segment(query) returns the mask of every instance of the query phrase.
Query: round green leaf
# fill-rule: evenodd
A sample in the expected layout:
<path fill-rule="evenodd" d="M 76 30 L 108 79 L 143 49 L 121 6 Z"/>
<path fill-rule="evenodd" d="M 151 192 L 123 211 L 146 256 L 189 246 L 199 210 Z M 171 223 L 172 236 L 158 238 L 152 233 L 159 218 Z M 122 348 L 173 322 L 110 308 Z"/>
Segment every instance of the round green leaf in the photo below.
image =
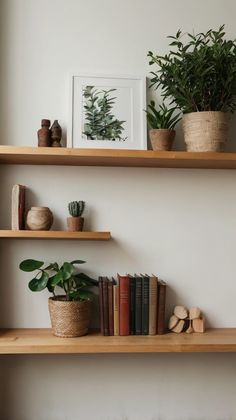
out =
<path fill-rule="evenodd" d="M 27 272 L 31 272 L 42 267 L 44 263 L 44 262 L 36 260 L 30 259 L 26 259 L 20 263 L 19 268 L 23 271 Z"/>
<path fill-rule="evenodd" d="M 63 275 L 61 271 L 60 270 L 57 274 L 50 279 L 50 283 L 52 287 L 54 287 L 60 283 L 62 280 L 63 282 Z"/>
<path fill-rule="evenodd" d="M 44 290 L 47 286 L 48 281 L 49 277 L 48 273 L 44 272 L 42 272 L 41 276 L 38 278 L 36 277 L 31 280 L 28 285 L 31 291 L 40 291 Z"/>
<path fill-rule="evenodd" d="M 82 264 L 86 262 L 82 260 L 74 260 L 70 262 L 72 263 L 70 264 Z"/>

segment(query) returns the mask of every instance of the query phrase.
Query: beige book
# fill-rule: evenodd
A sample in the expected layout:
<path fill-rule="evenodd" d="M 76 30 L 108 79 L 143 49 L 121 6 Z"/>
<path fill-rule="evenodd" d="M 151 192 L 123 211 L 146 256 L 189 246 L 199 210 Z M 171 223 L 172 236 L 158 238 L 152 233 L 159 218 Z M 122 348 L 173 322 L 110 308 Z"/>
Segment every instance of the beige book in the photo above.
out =
<path fill-rule="evenodd" d="M 157 292 L 158 278 L 155 276 L 151 276 L 149 282 L 149 335 L 156 335 L 157 331 Z"/>
<path fill-rule="evenodd" d="M 25 203 L 25 191 L 26 187 L 22 185 L 18 184 L 17 184 L 13 186 L 12 191 L 12 199 L 11 224 L 12 230 L 20 230 L 24 229 L 24 223 Z"/>
<path fill-rule="evenodd" d="M 114 285 L 113 288 L 113 299 L 114 317 L 114 336 L 118 336 L 119 334 L 119 287 L 118 285 Z"/>

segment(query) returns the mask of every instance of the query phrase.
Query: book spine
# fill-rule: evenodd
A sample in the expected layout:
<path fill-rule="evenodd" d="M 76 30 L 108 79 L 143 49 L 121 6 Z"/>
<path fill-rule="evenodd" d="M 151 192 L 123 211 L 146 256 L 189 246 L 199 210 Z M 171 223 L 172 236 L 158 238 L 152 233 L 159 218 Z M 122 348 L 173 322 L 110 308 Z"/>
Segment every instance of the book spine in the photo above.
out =
<path fill-rule="evenodd" d="M 120 335 L 122 336 L 126 336 L 130 334 L 130 280 L 128 276 L 118 276 L 119 280 L 119 285 L 120 299 L 119 297 L 120 305 Z"/>
<path fill-rule="evenodd" d="M 114 316 L 114 335 L 117 336 L 119 335 L 119 287 L 118 285 L 114 285 L 113 288 L 113 298 Z"/>
<path fill-rule="evenodd" d="M 135 279 L 134 277 L 130 277 L 130 333 L 131 335 L 135 335 Z"/>
<path fill-rule="evenodd" d="M 143 277 L 142 280 L 142 335 L 148 335 L 149 331 L 149 277 Z"/>
<path fill-rule="evenodd" d="M 104 335 L 104 312 L 103 295 L 103 281 L 101 277 L 99 277 L 98 285 L 99 295 L 99 305 L 100 323 L 100 330 L 102 335 Z"/>
<path fill-rule="evenodd" d="M 151 278 L 150 276 L 149 287 L 149 335 L 156 335 L 157 331 L 157 277 L 153 276 Z"/>
<path fill-rule="evenodd" d="M 109 329 L 109 335 L 112 336 L 114 335 L 114 317 L 113 300 L 113 284 L 110 280 L 108 283 L 108 309 L 109 315 L 108 319 Z"/>
<path fill-rule="evenodd" d="M 159 281 L 158 284 L 158 307 L 157 326 L 157 334 L 163 334 L 165 330 L 165 313 L 166 293 L 166 283 L 162 281 Z"/>
<path fill-rule="evenodd" d="M 25 207 L 25 186 L 21 185 L 19 187 L 19 201 L 18 214 L 18 218 L 19 230 L 23 230 L 25 226 L 24 225 Z"/>
<path fill-rule="evenodd" d="M 135 280 L 136 285 L 135 290 L 135 335 L 141 335 L 142 333 L 142 281 L 141 277 L 136 277 Z"/>
<path fill-rule="evenodd" d="M 104 326 L 104 335 L 107 336 L 109 335 L 109 320 L 108 303 L 108 282 L 106 278 L 103 278 L 102 286 L 103 292 L 103 302 Z"/>

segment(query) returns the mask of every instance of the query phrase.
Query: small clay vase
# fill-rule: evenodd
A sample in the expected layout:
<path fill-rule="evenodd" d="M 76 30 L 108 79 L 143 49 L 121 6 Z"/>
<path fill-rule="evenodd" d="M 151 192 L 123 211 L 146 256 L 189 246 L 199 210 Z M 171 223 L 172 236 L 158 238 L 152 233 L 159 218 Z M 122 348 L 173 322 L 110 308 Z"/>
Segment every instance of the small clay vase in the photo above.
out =
<path fill-rule="evenodd" d="M 149 129 L 149 134 L 152 147 L 152 150 L 157 151 L 169 151 L 172 149 L 172 145 L 176 134 L 175 130 L 171 129 L 151 129 L 150 131 Z"/>
<path fill-rule="evenodd" d="M 60 124 L 59 126 L 58 120 L 55 120 L 51 127 L 51 131 L 52 147 L 61 147 L 61 145 L 62 131 Z"/>
<path fill-rule="evenodd" d="M 42 119 L 41 122 L 41 127 L 38 131 L 37 133 L 38 135 L 38 147 L 50 147 L 51 145 L 51 131 L 49 127 L 50 127 L 50 120 L 46 119 Z"/>
<path fill-rule="evenodd" d="M 75 217 L 69 216 L 71 217 L 67 217 L 67 223 L 68 231 L 82 231 L 83 229 L 84 222 L 84 218 L 80 216 L 79 217 Z"/>
<path fill-rule="evenodd" d="M 27 214 L 26 221 L 26 225 L 27 229 L 39 231 L 40 230 L 50 230 L 51 227 L 53 222 L 53 215 L 51 211 L 48 207 L 31 207 Z"/>

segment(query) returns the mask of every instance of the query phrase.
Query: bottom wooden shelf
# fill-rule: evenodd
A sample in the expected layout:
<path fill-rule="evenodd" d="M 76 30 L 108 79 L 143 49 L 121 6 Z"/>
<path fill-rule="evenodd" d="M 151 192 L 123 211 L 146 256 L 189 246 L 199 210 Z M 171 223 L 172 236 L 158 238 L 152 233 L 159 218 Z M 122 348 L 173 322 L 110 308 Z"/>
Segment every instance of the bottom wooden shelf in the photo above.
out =
<path fill-rule="evenodd" d="M 236 352 L 236 328 L 209 329 L 205 334 L 180 334 L 170 333 L 160 336 L 139 336 L 117 337 L 105 337 L 96 332 L 92 332 L 87 336 L 75 338 L 59 338 L 52 335 L 51 329 L 4 329 L 0 330 L 0 354 L 57 354 L 88 353 L 92 354 L 101 353 L 148 353 L 171 352 L 175 353 L 186 352 Z"/>

